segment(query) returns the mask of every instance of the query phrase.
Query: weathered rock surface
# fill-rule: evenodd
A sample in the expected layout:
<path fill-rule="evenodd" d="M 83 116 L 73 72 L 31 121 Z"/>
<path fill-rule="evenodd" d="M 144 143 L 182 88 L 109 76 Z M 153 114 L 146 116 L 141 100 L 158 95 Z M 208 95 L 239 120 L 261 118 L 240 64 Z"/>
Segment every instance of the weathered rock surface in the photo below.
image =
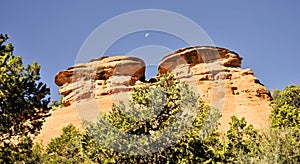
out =
<path fill-rule="evenodd" d="M 210 105 L 221 110 L 222 114 L 220 130 L 224 130 L 228 129 L 231 116 L 246 117 L 246 120 L 257 128 L 265 128 L 269 123 L 268 119 L 270 114 L 270 109 L 269 105 L 271 98 L 270 93 L 259 81 L 254 75 L 251 69 L 241 69 L 242 58 L 237 53 L 223 48 L 200 46 L 180 49 L 164 57 L 159 64 L 159 70 L 162 74 L 170 70 L 181 81 L 187 82 L 199 92 L 201 98 Z M 53 111 L 53 115 L 47 120 L 41 134 L 48 137 L 47 132 L 52 127 L 57 127 L 61 128 L 68 123 L 72 123 L 79 126 L 81 122 L 79 118 L 75 119 L 76 109 L 78 114 L 78 105 L 83 106 L 81 112 L 91 113 L 88 109 L 92 104 L 88 100 L 96 100 L 96 104 L 100 105 L 102 111 L 110 111 L 112 103 L 116 101 L 116 95 L 122 98 L 124 94 L 130 95 L 132 88 L 135 86 L 144 84 L 145 76 L 145 63 L 140 59 L 134 57 L 118 56 L 112 57 L 104 57 L 97 59 L 93 59 L 89 62 L 85 64 L 78 64 L 64 71 L 58 73 L 55 78 L 55 82 L 60 88 L 60 93 L 64 95 L 63 103 L 71 113 L 72 112 L 72 119 L 66 119 L 58 127 L 56 120 L 60 120 L 65 115 L 59 110 Z M 60 134 L 56 132 L 53 132 L 53 137 Z"/>
<path fill-rule="evenodd" d="M 230 122 L 230 118 L 233 114 L 239 117 L 246 117 L 246 120 L 258 128 L 263 128 L 268 125 L 268 120 L 270 113 L 270 109 L 269 105 L 271 98 L 270 92 L 266 89 L 254 75 L 251 69 L 242 69 L 241 66 L 242 58 L 237 53 L 223 48 L 213 47 L 192 47 L 180 49 L 169 55 L 163 58 L 159 66 L 160 72 L 172 71 L 181 81 L 185 81 L 198 89 L 198 92 L 203 100 L 211 106 L 220 109 L 222 113 L 221 124 L 220 129 L 224 130 L 228 128 L 228 122 Z"/>
<path fill-rule="evenodd" d="M 58 73 L 55 78 L 55 83 L 60 87 L 59 92 L 64 96 L 63 103 L 66 107 L 77 101 L 85 99 L 94 98 L 100 98 L 101 96 L 110 95 L 114 93 L 130 91 L 132 87 L 130 87 L 135 85 L 136 81 L 145 81 L 145 63 L 140 59 L 135 57 L 119 56 L 115 56 L 113 57 L 102 57 L 98 59 L 93 59 L 89 62 L 85 64 L 78 64 L 65 70 Z"/>

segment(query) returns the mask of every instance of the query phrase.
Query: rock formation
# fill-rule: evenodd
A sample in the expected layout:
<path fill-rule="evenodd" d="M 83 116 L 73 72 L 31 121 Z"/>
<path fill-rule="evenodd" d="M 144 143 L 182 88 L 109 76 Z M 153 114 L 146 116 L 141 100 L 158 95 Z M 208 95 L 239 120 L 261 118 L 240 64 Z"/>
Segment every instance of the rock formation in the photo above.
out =
<path fill-rule="evenodd" d="M 64 71 L 58 73 L 55 78 L 55 83 L 60 87 L 59 92 L 64 96 L 63 103 L 66 107 L 70 105 L 76 101 L 92 98 L 98 98 L 102 97 L 106 95 L 110 95 L 114 93 L 132 91 L 130 86 L 134 86 L 137 80 L 144 81 L 145 79 L 145 63 L 140 59 L 135 57 L 117 56 L 112 57 L 102 57 L 97 59 L 93 59 L 89 62 L 85 64 L 77 64 L 71 67 Z"/>
<path fill-rule="evenodd" d="M 270 109 L 269 105 L 271 98 L 270 93 L 259 81 L 254 75 L 251 69 L 241 69 L 242 58 L 236 53 L 227 49 L 223 48 L 203 46 L 197 46 L 180 49 L 164 57 L 159 64 L 158 68 L 161 73 L 171 71 L 181 82 L 186 82 L 196 89 L 197 89 L 200 96 L 206 103 L 213 107 L 220 109 L 222 113 L 221 124 L 220 130 L 227 130 L 231 115 L 236 115 L 239 117 L 246 117 L 246 120 L 257 128 L 263 128 L 268 126 L 268 120 L 270 113 Z M 77 64 L 72 67 L 58 73 L 55 78 L 55 82 L 60 88 L 60 93 L 64 95 L 63 104 L 71 111 L 72 106 L 76 101 L 78 105 L 84 106 L 86 110 L 84 112 L 89 113 L 88 109 L 89 103 L 80 100 L 96 99 L 97 103 L 102 105 L 102 110 L 109 111 L 112 103 L 116 100 L 112 96 L 122 93 L 126 93 L 130 94 L 133 87 L 139 85 L 145 84 L 145 63 L 140 59 L 135 57 L 117 56 L 112 57 L 102 57 L 97 59 L 93 59 L 89 62 L 84 64 Z M 63 117 L 54 111 L 52 118 L 53 125 L 54 116 L 59 117 Z M 44 126 L 48 126 L 52 123 L 49 119 Z M 73 119 L 68 122 L 75 124 Z M 73 108 L 74 116 L 77 115 Z M 81 122 L 79 117 L 77 121 Z"/>
<path fill-rule="evenodd" d="M 268 126 L 268 120 L 270 113 L 270 109 L 269 105 L 271 98 L 270 92 L 266 89 L 254 75 L 251 69 L 241 69 L 242 58 L 237 53 L 223 48 L 213 47 L 200 47 L 192 47 L 180 49 L 169 55 L 163 58 L 159 66 L 160 73 L 161 72 L 171 71 L 180 79 L 196 86 L 202 99 L 211 106 L 220 109 L 222 113 L 221 124 L 220 129 L 225 130 L 228 128 L 231 116 L 235 115 L 239 117 L 245 117 L 248 122 L 256 127 L 261 129 Z"/>

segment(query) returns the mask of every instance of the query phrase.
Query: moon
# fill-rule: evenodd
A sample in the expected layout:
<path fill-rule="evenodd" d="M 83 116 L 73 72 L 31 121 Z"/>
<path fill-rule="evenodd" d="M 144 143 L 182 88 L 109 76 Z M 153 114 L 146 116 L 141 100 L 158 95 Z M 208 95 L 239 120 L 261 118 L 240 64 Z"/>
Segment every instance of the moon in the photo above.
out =
<path fill-rule="evenodd" d="M 147 33 L 143 36 L 147 37 L 151 34 Z"/>

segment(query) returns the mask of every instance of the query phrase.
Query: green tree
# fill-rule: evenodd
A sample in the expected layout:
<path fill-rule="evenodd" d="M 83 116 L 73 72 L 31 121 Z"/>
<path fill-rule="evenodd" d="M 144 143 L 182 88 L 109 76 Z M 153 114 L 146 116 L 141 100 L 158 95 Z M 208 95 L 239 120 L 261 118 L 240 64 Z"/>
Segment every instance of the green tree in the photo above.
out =
<path fill-rule="evenodd" d="M 82 143 L 84 134 L 77 129 L 71 124 L 63 128 L 63 132 L 60 136 L 53 139 L 51 141 L 47 146 L 45 153 L 42 155 L 43 163 L 82 163 L 88 159 L 84 157 L 86 156 L 85 155 L 82 149 Z"/>
<path fill-rule="evenodd" d="M 225 143 L 225 160 L 227 164 L 227 162 L 234 163 L 252 163 L 258 159 L 258 155 L 260 151 L 260 143 L 261 137 L 258 133 L 258 132 L 252 125 L 248 125 L 245 119 L 245 118 L 238 119 L 235 115 L 231 117 L 230 127 L 228 131 L 226 132 Z"/>
<path fill-rule="evenodd" d="M 234 115 L 230 124 L 230 128 L 227 132 L 225 136 L 224 143 L 225 154 L 224 163 L 260 163 L 271 164 L 300 163 L 300 130 L 293 128 L 284 128 L 272 127 L 258 133 L 258 131 L 254 129 L 252 125 L 248 125 L 244 118 L 238 120 Z"/>
<path fill-rule="evenodd" d="M 286 86 L 283 91 L 275 90 L 273 91 L 272 95 L 273 99 L 272 101 L 272 105 L 278 106 L 282 106 L 286 104 L 297 107 L 298 109 L 300 106 L 300 87 L 299 85 L 291 84 L 293 85 Z"/>
<path fill-rule="evenodd" d="M 262 146 L 263 151 L 266 155 L 262 156 L 263 161 L 271 161 L 267 163 L 300 163 L 300 116 L 300 85 L 291 85 L 286 87 L 282 91 L 274 90 L 272 95 L 273 99 L 271 103 L 272 109 L 270 118 L 271 122 L 271 126 L 268 132 L 264 134 L 264 138 Z"/>
<path fill-rule="evenodd" d="M 28 156 L 32 153 L 30 149 L 32 146 L 31 136 L 36 135 L 41 128 L 44 119 L 48 116 L 49 109 L 48 105 L 49 99 L 44 98 L 50 93 L 50 91 L 43 82 L 39 82 L 40 78 L 40 66 L 35 62 L 31 65 L 23 66 L 22 57 L 13 55 L 13 51 L 14 49 L 11 43 L 4 44 L 10 36 L 6 35 L 0 34 L 0 163 L 4 162 L 8 162 L 8 163 L 24 159 L 23 157 Z"/>
<path fill-rule="evenodd" d="M 291 85 L 286 87 L 281 91 L 275 90 L 273 93 L 273 99 L 271 103 L 272 108 L 270 119 L 271 117 L 271 126 L 274 127 L 291 127 L 289 128 L 298 127 L 299 129 L 300 123 L 300 86 L 296 85 Z"/>
<path fill-rule="evenodd" d="M 257 154 L 258 159 L 255 163 L 277 164 L 300 163 L 300 131 L 298 127 L 298 129 L 292 128 L 271 128 L 265 132 L 262 133 L 262 138 L 260 142 L 260 148 L 261 152 Z"/>
<path fill-rule="evenodd" d="M 279 107 L 275 107 L 272 111 L 272 117 L 271 115 L 272 122 L 272 126 L 275 127 L 288 127 L 292 128 L 293 127 L 298 127 L 299 129 L 300 123 L 300 112 L 299 108 L 287 104 L 283 104 L 285 105 Z"/>
<path fill-rule="evenodd" d="M 221 143 L 215 130 L 218 120 L 221 116 L 217 109 L 212 109 L 205 105 L 194 92 L 191 92 L 187 85 L 182 85 L 176 80 L 172 74 L 160 75 L 156 82 L 143 87 L 135 88 L 132 94 L 132 100 L 128 107 L 123 104 L 114 105 L 112 110 L 108 114 L 100 116 L 96 123 L 87 123 L 87 131 L 90 139 L 87 143 L 92 143 L 93 146 L 85 145 L 87 153 L 91 147 L 93 151 L 89 155 L 95 162 L 106 163 L 104 162 L 125 163 L 188 163 L 192 161 L 196 163 L 205 162 L 214 162 L 223 160 Z M 162 148 L 153 152 L 151 144 Z M 116 141 L 120 141 L 113 147 L 109 144 Z M 172 128 L 165 133 L 161 132 L 169 128 Z M 191 124 L 187 123 L 191 120 Z M 130 137 L 126 136 L 130 133 Z M 135 153 L 137 151 L 142 154 Z"/>

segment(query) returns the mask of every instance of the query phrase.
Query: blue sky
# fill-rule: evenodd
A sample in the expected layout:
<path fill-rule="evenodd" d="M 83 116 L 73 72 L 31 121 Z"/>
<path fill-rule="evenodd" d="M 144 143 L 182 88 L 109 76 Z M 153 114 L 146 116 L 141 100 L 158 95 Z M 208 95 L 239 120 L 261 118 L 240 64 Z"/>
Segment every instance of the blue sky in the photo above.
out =
<path fill-rule="evenodd" d="M 28 1 L 0 1 L 1 9 L 0 32 L 9 34 L 15 47 L 15 55 L 22 55 L 25 63 L 31 63 L 36 60 L 42 67 L 41 73 L 43 81 L 47 83 L 51 88 L 53 98 L 58 99 L 58 88 L 54 83 L 54 78 L 56 73 L 69 67 L 76 63 L 76 57 L 81 46 L 90 33 L 104 22 L 120 14 L 136 10 L 147 9 L 160 9 L 167 10 L 178 13 L 192 20 L 202 27 L 212 40 L 216 46 L 227 48 L 236 52 L 244 58 L 242 68 L 252 68 L 255 74 L 266 87 L 270 90 L 277 88 L 281 89 L 285 86 L 291 84 L 300 84 L 300 78 L 299 74 L 300 66 L 300 55 L 298 49 L 300 46 L 300 18 L 300 1 L 295 0 L 285 1 L 264 1 L 260 0 L 242 1 L 236 0 L 218 1 L 214 0 L 206 1 L 139 1 L 135 0 L 131 1 L 108 1 L 92 0 L 88 1 L 68 0 L 60 1 L 56 0 L 42 1 L 26 0 Z M 129 42 L 123 42 L 122 46 L 111 48 L 109 53 L 122 55 L 128 53 Z M 171 50 L 187 46 L 184 43 L 172 38 L 173 42 L 167 42 Z M 155 39 L 154 35 L 163 36 L 164 34 L 159 35 L 150 31 L 149 37 L 143 37 L 139 39 L 149 39 L 144 44 L 152 44 L 151 39 L 157 42 L 163 39 Z M 135 39 L 144 35 L 144 33 L 128 36 Z M 164 37 L 166 42 L 168 37 Z"/>

